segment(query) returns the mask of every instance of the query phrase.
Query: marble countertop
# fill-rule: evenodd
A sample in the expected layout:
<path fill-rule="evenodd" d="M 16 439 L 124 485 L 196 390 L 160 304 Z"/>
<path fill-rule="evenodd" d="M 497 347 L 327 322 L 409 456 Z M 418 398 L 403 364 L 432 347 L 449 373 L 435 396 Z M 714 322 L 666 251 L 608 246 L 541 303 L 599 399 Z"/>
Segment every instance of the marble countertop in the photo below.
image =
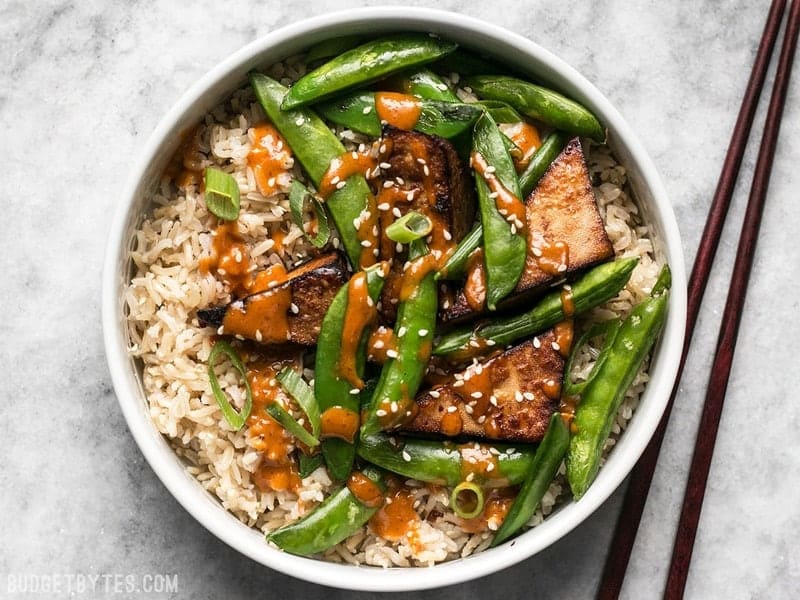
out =
<path fill-rule="evenodd" d="M 380 2 L 297 0 L 293 3 L 261 2 L 125 3 L 7 0 L 0 4 L 0 155 L 6 175 L 2 205 L 9 209 L 0 223 L 0 262 L 4 276 L 0 292 L 3 379 L 0 427 L 2 506 L 0 513 L 0 597 L 14 597 L 20 574 L 178 574 L 180 590 L 146 597 L 215 598 L 368 598 L 370 594 L 341 592 L 298 581 L 250 561 L 214 538 L 177 504 L 144 461 L 122 418 L 105 363 L 99 315 L 101 266 L 106 234 L 128 166 L 162 115 L 197 78 L 230 53 L 266 32 L 316 13 Z M 748 298 L 687 589 L 687 598 L 796 598 L 800 592 L 800 558 L 796 538 L 800 525 L 800 417 L 794 385 L 798 366 L 793 347 L 800 339 L 800 263 L 795 239 L 800 222 L 800 73 L 792 81 Z M 640 137 L 660 171 L 673 201 L 684 240 L 686 265 L 691 264 L 765 18 L 768 1 L 720 0 L 701 7 L 697 2 L 552 1 L 491 3 L 463 0 L 415 1 L 407 4 L 444 8 L 478 17 L 528 36 L 571 63 L 610 98 Z M 624 589 L 625 599 L 656 598 L 661 594 L 744 205 L 750 181 L 744 176 L 736 195 L 650 495 Z M 545 551 L 501 573 L 461 585 L 403 597 L 591 598 L 596 591 L 622 498 L 622 487 L 584 524 Z M 746 155 L 744 174 L 752 170 L 758 138 Z M 761 129 L 766 101 L 762 101 L 755 131 Z"/>

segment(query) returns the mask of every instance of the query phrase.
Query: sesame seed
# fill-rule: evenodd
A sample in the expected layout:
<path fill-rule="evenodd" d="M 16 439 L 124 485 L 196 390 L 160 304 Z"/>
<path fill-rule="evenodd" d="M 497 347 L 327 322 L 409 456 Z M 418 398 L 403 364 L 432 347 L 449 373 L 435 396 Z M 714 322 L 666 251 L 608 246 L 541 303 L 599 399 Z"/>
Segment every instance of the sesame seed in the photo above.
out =
<path fill-rule="evenodd" d="M 538 337 L 534 337 L 533 342 L 534 347 L 538 349 L 539 348 L 541 347 L 541 342 Z"/>
<path fill-rule="evenodd" d="M 498 405 L 498 401 L 495 395 L 492 395 L 490 398 L 490 402 L 493 406 L 497 407 Z"/>
<path fill-rule="evenodd" d="M 470 393 L 472 394 L 469 395 L 474 398 L 481 398 L 483 397 L 483 393 L 479 391 L 478 391 Z"/>
<path fill-rule="evenodd" d="M 376 257 L 378 257 L 380 253 L 378 248 L 375 248 L 373 251 L 373 255 Z"/>
<path fill-rule="evenodd" d="M 450 301 L 446 299 L 445 299 L 442 304 L 442 308 L 446 310 L 447 309 L 450 307 Z"/>
<path fill-rule="evenodd" d="M 452 238 L 452 234 L 447 230 L 443 230 L 443 236 L 446 241 L 450 241 Z"/>
<path fill-rule="evenodd" d="M 296 304 L 292 302 L 290 305 L 290 309 L 293 314 L 297 314 L 300 312 L 299 308 Z"/>
<path fill-rule="evenodd" d="M 381 144 L 379 148 L 379 153 L 381 154 L 385 154 L 387 150 L 387 148 L 385 144 Z"/>
<path fill-rule="evenodd" d="M 487 339 L 486 338 L 485 343 L 487 346 L 492 346 L 496 345 L 496 341 L 495 341 L 491 339 Z"/>
<path fill-rule="evenodd" d="M 341 180 L 340 176 L 336 175 L 338 176 L 334 176 L 331 180 L 331 184 L 334 185 L 340 182 Z"/>
<path fill-rule="evenodd" d="M 517 228 L 515 224 L 511 224 L 511 227 L 510 227 L 512 235 L 517 233 Z"/>
<path fill-rule="evenodd" d="M 360 390 L 357 388 L 353 388 L 348 392 L 352 395 L 356 395 L 360 393 Z"/>
<path fill-rule="evenodd" d="M 525 392 L 523 395 L 526 400 L 532 401 L 535 399 L 535 395 L 531 392 Z"/>
<path fill-rule="evenodd" d="M 515 448 L 511 447 L 513 448 L 509 448 L 505 451 L 507 455 L 511 455 L 515 453 Z"/>
<path fill-rule="evenodd" d="M 223 335 L 224 333 L 224 326 L 220 326 L 217 330 L 217 335 Z"/>
<path fill-rule="evenodd" d="M 304 120 L 302 116 L 300 117 L 298 117 L 295 122 L 297 126 L 301 126 L 304 124 Z"/>
<path fill-rule="evenodd" d="M 476 339 L 471 339 L 469 343 L 469 345 L 476 348 L 480 346 L 480 345 Z"/>
<path fill-rule="evenodd" d="M 409 202 L 413 201 L 414 197 L 414 191 L 412 190 L 413 191 L 408 191 L 406 194 L 406 200 Z"/>
<path fill-rule="evenodd" d="M 486 467 L 486 471 L 489 472 L 493 471 L 495 467 L 495 466 L 493 463 L 489 463 Z"/>
<path fill-rule="evenodd" d="M 367 106 L 363 108 L 362 113 L 365 114 L 365 115 L 370 113 L 372 109 L 372 107 L 371 106 Z"/>
<path fill-rule="evenodd" d="M 559 351 L 561 349 L 559 344 L 556 342 L 552 342 L 551 345 L 553 350 Z"/>
<path fill-rule="evenodd" d="M 381 169 L 387 169 L 391 168 L 391 164 L 387 162 L 382 162 L 378 164 Z"/>
<path fill-rule="evenodd" d="M 427 334 L 428 336 L 429 331 L 428 329 L 420 329 L 418 333 L 418 335 L 421 337 L 425 337 Z"/>
<path fill-rule="evenodd" d="M 371 241 L 367 240 L 362 240 L 360 243 L 361 246 L 367 248 L 371 247 L 372 245 Z"/>
<path fill-rule="evenodd" d="M 541 257 L 542 255 L 542 251 L 541 249 L 537 247 L 533 247 L 532 249 L 532 253 L 537 257 Z"/>
<path fill-rule="evenodd" d="M 479 364 L 475 365 L 474 374 L 478 375 L 482 374 L 483 370 L 483 366 Z"/>
<path fill-rule="evenodd" d="M 396 207 L 392 209 L 392 213 L 395 217 L 400 218 L 402 215 L 401 210 L 400 212 L 399 208 Z"/>
<path fill-rule="evenodd" d="M 492 174 L 496 172 L 496 168 L 495 167 L 490 165 L 485 169 L 485 173 L 488 174 Z"/>
<path fill-rule="evenodd" d="M 375 414 L 379 417 L 384 417 L 388 414 L 387 413 L 386 411 L 382 409 L 378 409 Z"/>
<path fill-rule="evenodd" d="M 557 270 L 559 271 L 557 272 L 565 272 L 567 269 L 567 265 L 565 264 L 560 264 Z"/>
<path fill-rule="evenodd" d="M 425 176 L 429 176 L 430 175 L 430 171 L 427 165 L 423 165 L 423 172 Z"/>
<path fill-rule="evenodd" d="M 391 349 L 386 351 L 386 353 L 389 358 L 396 358 L 399 356 L 397 351 Z"/>
<path fill-rule="evenodd" d="M 392 401 L 390 405 L 390 409 L 392 413 L 397 413 L 399 408 L 397 403 L 396 401 Z"/>
<path fill-rule="evenodd" d="M 430 390 L 429 393 L 430 396 L 434 398 L 439 398 L 440 396 L 440 392 L 435 390 Z"/>
<path fill-rule="evenodd" d="M 453 387 L 460 387 L 464 385 L 464 381 L 462 380 L 458 380 L 453 383 Z"/>
<path fill-rule="evenodd" d="M 403 248 L 403 247 L 402 243 L 398 242 L 396 242 L 395 249 L 398 252 L 402 252 Z"/>
<path fill-rule="evenodd" d="M 404 450 L 402 453 L 402 457 L 404 461 L 409 462 L 411 461 L 411 457 L 409 453 L 408 452 Z"/>
<path fill-rule="evenodd" d="M 382 340 L 376 340 L 376 341 L 373 345 L 374 348 L 379 349 L 383 348 L 385 344 L 384 343 Z"/>
<path fill-rule="evenodd" d="M 416 160 L 419 164 L 423 165 L 426 164 L 426 160 L 423 158 L 420 157 L 416 158 Z"/>
<path fill-rule="evenodd" d="M 389 210 L 391 207 L 389 203 L 383 202 L 385 203 L 382 203 L 377 206 L 378 210 L 385 211 Z"/>
<path fill-rule="evenodd" d="M 486 419 L 486 415 L 481 415 L 477 420 L 477 421 L 479 424 L 483 424 L 484 423 Z"/>
<path fill-rule="evenodd" d="M 255 335 L 256 340 L 259 342 L 261 342 L 263 338 L 262 334 L 260 330 L 256 330 Z"/>
<path fill-rule="evenodd" d="M 401 326 L 398 331 L 397 334 L 397 338 L 402 337 L 406 334 L 407 330 L 408 329 L 404 326 Z"/>
<path fill-rule="evenodd" d="M 515 399 L 517 402 L 521 402 L 523 399 L 523 394 L 518 390 L 516 391 L 515 392 Z"/>
<path fill-rule="evenodd" d="M 379 232 L 377 225 L 374 225 L 372 229 L 372 235 L 374 236 L 378 236 Z"/>
<path fill-rule="evenodd" d="M 384 181 L 383 186 L 385 188 L 389 188 L 393 186 L 394 184 L 394 182 L 390 180 L 386 180 L 388 181 Z"/>
<path fill-rule="evenodd" d="M 466 410 L 467 414 L 472 415 L 474 411 L 473 407 L 471 405 L 467 404 L 465 407 L 465 412 Z"/>
<path fill-rule="evenodd" d="M 474 472 L 470 472 L 466 477 L 465 479 L 470 482 L 474 480 L 475 474 Z"/>
<path fill-rule="evenodd" d="M 398 184 L 400 185 L 404 185 L 404 180 L 402 177 L 398 176 L 395 179 Z"/>
<path fill-rule="evenodd" d="M 447 407 L 447 412 L 449 413 L 453 413 L 457 411 L 457 407 L 454 405 L 452 405 Z"/>

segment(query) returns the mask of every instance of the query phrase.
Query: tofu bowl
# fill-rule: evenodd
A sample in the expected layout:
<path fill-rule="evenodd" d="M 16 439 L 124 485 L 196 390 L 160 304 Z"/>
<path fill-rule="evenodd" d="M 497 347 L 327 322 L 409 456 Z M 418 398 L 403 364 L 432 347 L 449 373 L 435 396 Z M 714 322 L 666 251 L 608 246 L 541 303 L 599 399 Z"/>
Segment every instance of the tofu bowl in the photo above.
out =
<path fill-rule="evenodd" d="M 449 585 L 496 572 L 541 551 L 580 524 L 620 485 L 656 430 L 674 384 L 684 337 L 686 284 L 681 244 L 673 211 L 657 171 L 642 146 L 613 106 L 591 83 L 557 57 L 520 35 L 456 13 L 405 7 L 381 7 L 321 15 L 277 30 L 241 49 L 200 79 L 163 118 L 136 160 L 109 234 L 103 277 L 103 326 L 107 360 L 118 400 L 133 436 L 152 468 L 181 505 L 220 540 L 266 566 L 313 583 L 355 590 L 406 591 Z M 365 44 L 378 63 L 389 54 L 405 69 L 350 68 L 346 90 L 336 56 L 366 56 Z M 617 377 L 616 387 L 593 383 L 600 377 Z"/>

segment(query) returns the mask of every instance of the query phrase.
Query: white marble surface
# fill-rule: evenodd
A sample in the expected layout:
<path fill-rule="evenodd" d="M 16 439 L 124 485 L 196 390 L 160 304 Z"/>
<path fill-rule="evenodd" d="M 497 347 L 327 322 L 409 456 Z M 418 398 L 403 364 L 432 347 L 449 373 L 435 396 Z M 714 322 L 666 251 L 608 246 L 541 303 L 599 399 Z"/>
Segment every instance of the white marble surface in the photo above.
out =
<path fill-rule="evenodd" d="M 306 16 L 363 4 L 352 0 L 276 2 L 108 3 L 100 1 L 24 2 L 0 1 L 0 159 L 5 171 L 0 243 L 3 283 L 0 287 L 0 362 L 3 372 L 0 430 L 2 501 L 0 513 L 0 596 L 10 598 L 8 574 L 129 574 L 178 573 L 180 598 L 368 598 L 299 582 L 256 564 L 224 546 L 180 508 L 144 462 L 121 417 L 104 362 L 99 316 L 100 268 L 116 192 L 130 162 L 164 112 L 194 80 L 227 55 L 263 33 Z M 800 73 L 792 83 L 742 329 L 687 589 L 688 598 L 800 598 L 800 457 L 796 345 L 800 339 L 800 271 L 796 241 L 800 218 L 797 191 L 800 181 Z M 468 13 L 529 36 L 578 68 L 618 106 L 653 157 L 671 194 L 684 238 L 687 265 L 692 260 L 769 2 L 723 0 L 707 3 L 516 1 L 503 3 L 443 0 L 411 2 Z M 738 192 L 670 426 L 624 590 L 624 598 L 656 598 L 662 589 L 724 295 L 749 182 L 745 179 Z M 595 593 L 622 497 L 620 490 L 583 525 L 547 550 L 507 571 L 459 586 L 428 592 L 424 597 L 589 598 Z M 751 170 L 756 149 L 753 143 L 744 167 Z"/>

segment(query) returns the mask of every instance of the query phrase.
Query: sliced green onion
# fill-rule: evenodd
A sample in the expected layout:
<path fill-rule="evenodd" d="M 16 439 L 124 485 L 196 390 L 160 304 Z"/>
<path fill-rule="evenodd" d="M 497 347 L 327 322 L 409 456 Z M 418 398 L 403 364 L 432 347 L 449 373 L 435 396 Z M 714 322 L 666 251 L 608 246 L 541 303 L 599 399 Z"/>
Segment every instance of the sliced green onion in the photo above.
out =
<path fill-rule="evenodd" d="M 476 517 L 483 511 L 484 503 L 484 498 L 483 491 L 475 482 L 463 481 L 453 488 L 450 498 L 450 504 L 456 514 L 462 518 L 469 519 Z M 462 494 L 466 495 L 469 498 L 465 501 L 461 498 Z"/>
<path fill-rule="evenodd" d="M 280 404 L 274 402 L 266 407 L 266 412 L 286 430 L 298 440 L 309 447 L 314 447 L 320 444 L 318 439 L 306 430 L 295 420 L 293 416 L 284 409 Z"/>
<path fill-rule="evenodd" d="M 598 372 L 600 367 L 606 359 L 615 338 L 622 324 L 621 319 L 614 319 L 594 325 L 581 336 L 573 346 L 565 364 L 564 375 L 564 381 L 562 389 L 562 397 L 579 395 L 594 378 Z M 579 383 L 572 383 L 571 373 L 574 360 L 580 348 L 584 346 L 587 341 L 600 335 L 604 336 L 604 344 L 589 374 L 585 380 Z"/>
<path fill-rule="evenodd" d="M 293 221 L 303 232 L 305 236 L 315 247 L 320 248 L 324 246 L 328 243 L 330 236 L 330 229 L 326 211 L 324 207 L 314 196 L 308 188 L 295 179 L 291 184 L 289 198 L 291 216 Z M 307 197 L 309 199 L 317 220 L 317 233 L 313 237 L 306 232 L 304 223 L 305 203 Z"/>
<path fill-rule="evenodd" d="M 304 453 L 300 452 L 298 458 L 298 473 L 300 478 L 304 479 L 307 477 L 323 464 L 323 455 L 319 453 L 309 456 Z"/>
<path fill-rule="evenodd" d="M 205 190 L 204 194 L 206 206 L 211 213 L 224 220 L 231 221 L 238 219 L 240 207 L 240 192 L 236 180 L 229 174 L 218 169 L 209 167 L 205 171 Z"/>
<path fill-rule="evenodd" d="M 310 387 L 295 370 L 289 367 L 286 367 L 278 374 L 277 379 L 284 391 L 296 401 L 307 417 L 311 428 L 311 432 L 313 436 L 318 437 L 320 429 L 320 411 L 313 391 Z"/>
<path fill-rule="evenodd" d="M 246 376 L 246 370 L 235 350 L 226 342 L 222 340 L 218 340 L 213 347 L 209 356 L 208 369 L 208 375 L 214 396 L 227 422 L 236 430 L 242 429 L 252 409 L 252 392 Z M 240 412 L 236 411 L 220 387 L 214 368 L 218 358 L 223 354 L 228 357 L 233 366 L 238 370 L 244 380 L 246 395 L 244 406 Z"/>
<path fill-rule="evenodd" d="M 397 219 L 390 225 L 386 229 L 386 235 L 393 241 L 401 243 L 408 243 L 426 236 L 432 231 L 432 223 L 430 219 L 418 212 L 414 211 L 410 211 L 403 216 Z"/>

